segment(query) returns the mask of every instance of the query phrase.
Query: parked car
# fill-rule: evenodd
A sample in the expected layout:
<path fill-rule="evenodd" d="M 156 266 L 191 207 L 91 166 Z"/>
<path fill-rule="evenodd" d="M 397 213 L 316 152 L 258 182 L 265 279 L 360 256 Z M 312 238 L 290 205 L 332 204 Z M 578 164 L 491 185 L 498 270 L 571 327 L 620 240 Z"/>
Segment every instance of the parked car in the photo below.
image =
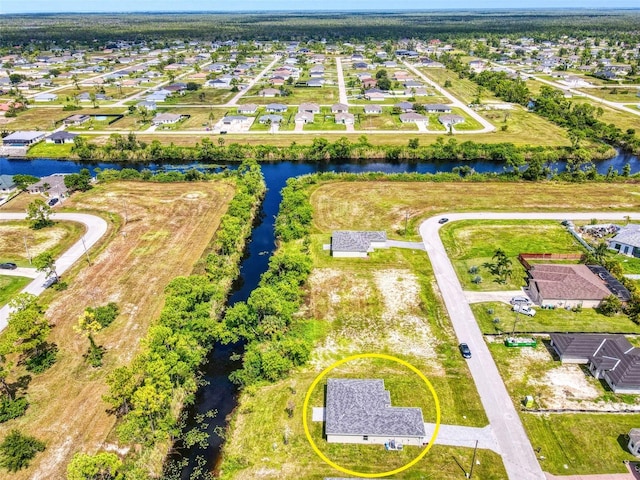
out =
<path fill-rule="evenodd" d="M 459 344 L 459 349 L 461 353 L 461 355 L 465 358 L 471 358 L 471 353 L 470 349 L 466 343 L 463 343 Z"/>
<path fill-rule="evenodd" d="M 516 305 L 516 304 L 520 305 L 524 305 L 528 306 L 532 305 L 532 302 L 528 297 L 524 296 L 515 296 L 511 298 L 510 303 L 512 305 Z"/>
<path fill-rule="evenodd" d="M 440 218 L 438 222 L 439 224 L 443 224 L 449 221 L 449 219 L 445 217 L 441 218 Z"/>
<path fill-rule="evenodd" d="M 536 313 L 536 310 L 535 310 L 530 307 L 525 305 L 515 304 L 513 307 L 513 311 L 519 313 L 521 313 L 525 315 L 533 317 Z"/>
<path fill-rule="evenodd" d="M 4 263 L 0 263 L 0 269 L 11 270 L 13 270 L 17 268 L 17 265 L 14 263 L 10 262 L 6 262 Z"/>
<path fill-rule="evenodd" d="M 48 206 L 53 206 L 58 203 L 59 199 L 57 198 L 51 198 L 48 203 L 50 205 Z"/>

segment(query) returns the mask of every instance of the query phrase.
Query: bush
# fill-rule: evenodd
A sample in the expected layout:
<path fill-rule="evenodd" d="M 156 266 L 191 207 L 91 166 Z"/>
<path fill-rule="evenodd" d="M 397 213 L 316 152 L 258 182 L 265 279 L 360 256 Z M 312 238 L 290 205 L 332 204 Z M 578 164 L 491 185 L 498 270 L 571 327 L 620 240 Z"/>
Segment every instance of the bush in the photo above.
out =
<path fill-rule="evenodd" d="M 55 362 L 57 358 L 58 348 L 56 344 L 48 344 L 39 354 L 31 356 L 25 361 L 26 369 L 29 371 L 37 374 L 42 373 L 49 369 Z"/>
<path fill-rule="evenodd" d="M 45 444 L 34 437 L 27 436 L 14 429 L 9 434 L 0 445 L 0 465 L 12 473 L 27 467 L 36 454 L 45 450 Z"/>
<path fill-rule="evenodd" d="M 0 423 L 22 416 L 25 412 L 29 405 L 27 399 L 23 397 L 12 400 L 8 397 L 4 397 L 0 402 Z"/>
<path fill-rule="evenodd" d="M 110 302 L 109 304 L 95 308 L 89 307 L 86 310 L 90 313 L 94 313 L 94 320 L 100 324 L 102 328 L 109 326 L 115 319 L 119 313 L 118 305 L 114 302 Z"/>

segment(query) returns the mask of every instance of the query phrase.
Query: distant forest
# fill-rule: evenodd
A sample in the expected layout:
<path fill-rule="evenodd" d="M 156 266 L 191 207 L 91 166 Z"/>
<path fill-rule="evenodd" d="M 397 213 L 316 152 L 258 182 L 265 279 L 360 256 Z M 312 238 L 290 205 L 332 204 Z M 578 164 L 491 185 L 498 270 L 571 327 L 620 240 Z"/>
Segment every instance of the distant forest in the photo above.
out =
<path fill-rule="evenodd" d="M 52 43 L 103 44 L 114 39 L 131 41 L 204 40 L 218 41 L 235 40 L 261 40 L 302 41 L 326 39 L 332 41 L 398 40 L 404 38 L 437 38 L 451 40 L 461 37 L 492 35 L 519 35 L 532 37 L 538 40 L 553 39 L 565 34 L 579 38 L 590 36 L 604 36 L 622 41 L 637 42 L 640 35 L 640 10 L 473 10 L 467 11 L 349 13 L 251 13 L 241 14 L 199 13 L 72 14 L 8 15 L 0 16 L 0 45 L 7 47 L 27 44 L 34 41 L 50 48 Z"/>

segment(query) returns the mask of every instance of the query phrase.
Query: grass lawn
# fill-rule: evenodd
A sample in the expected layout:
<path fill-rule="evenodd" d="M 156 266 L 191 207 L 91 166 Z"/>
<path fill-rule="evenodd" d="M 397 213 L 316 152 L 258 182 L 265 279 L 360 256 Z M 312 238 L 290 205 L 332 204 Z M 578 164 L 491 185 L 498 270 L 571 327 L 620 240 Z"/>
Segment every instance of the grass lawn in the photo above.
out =
<path fill-rule="evenodd" d="M 640 102 L 640 98 L 638 94 L 640 91 L 637 87 L 623 87 L 619 88 L 594 88 L 578 89 L 578 91 L 609 101 L 621 103 L 635 103 Z"/>
<path fill-rule="evenodd" d="M 630 454 L 626 448 L 628 440 L 624 438 L 631 428 L 637 428 L 638 415 L 592 414 L 535 415 L 531 414 L 521 414 L 522 419 L 534 448 L 541 447 L 540 455 L 546 458 L 540 462 L 543 470 L 559 475 L 569 475 L 603 473 L 626 473 L 627 469 L 623 464 L 624 460 L 632 461 L 637 459 Z"/>
<path fill-rule="evenodd" d="M 0 262 L 13 262 L 21 266 L 30 266 L 25 247 L 25 240 L 30 254 L 32 258 L 45 251 L 51 251 L 54 256 L 58 256 L 65 251 L 83 235 L 85 231 L 84 225 L 74 222 L 57 222 L 54 226 L 38 230 L 31 230 L 27 221 L 0 221 Z"/>
<path fill-rule="evenodd" d="M 44 108 L 32 107 L 22 112 L 18 113 L 17 117 L 11 118 L 6 118 L 7 123 L 2 126 L 12 130 L 31 130 L 42 129 L 53 130 L 58 122 L 71 115 L 77 113 L 87 113 L 80 111 L 63 111 L 62 107 Z"/>
<path fill-rule="evenodd" d="M 549 221 L 511 221 L 499 222 L 470 220 L 451 223 L 440 230 L 441 238 L 464 289 L 471 290 L 513 290 L 525 285 L 526 273 L 524 268 L 517 259 L 519 253 L 583 253 L 583 250 L 576 241 L 559 222 Z M 497 249 L 502 249 L 512 262 L 512 274 L 505 285 L 494 282 L 488 270 L 482 266 L 485 262 L 490 262 Z M 471 281 L 477 274 L 483 278 L 481 283 L 475 284 Z M 480 270 L 473 274 L 468 273 L 473 266 Z"/>
<path fill-rule="evenodd" d="M 223 89 L 203 88 L 196 91 L 186 91 L 181 95 L 178 94 L 169 96 L 164 103 L 165 105 L 184 104 L 206 104 L 211 105 L 222 104 L 224 103 L 233 97 L 234 93 L 229 90 Z"/>
<path fill-rule="evenodd" d="M 602 116 L 598 119 L 608 124 L 612 123 L 624 131 L 628 129 L 636 129 L 637 132 L 640 122 L 640 117 L 637 115 L 615 109 L 590 99 L 574 97 L 573 101 L 577 103 L 587 103 L 597 108 L 602 108 L 603 112 Z"/>
<path fill-rule="evenodd" d="M 333 114 L 315 114 L 313 123 L 309 123 L 304 126 L 304 130 L 310 130 L 308 131 L 319 130 L 346 131 L 346 125 L 337 123 L 335 122 L 335 118 Z"/>
<path fill-rule="evenodd" d="M 190 274 L 213 237 L 234 191 L 233 186 L 225 181 L 158 184 L 139 182 L 117 182 L 98 185 L 88 192 L 75 194 L 65 202 L 65 208 L 104 215 L 110 226 L 104 248 L 93 256 L 93 266 L 86 268 L 79 264 L 62 278 L 70 285 L 63 293 L 48 289 L 41 298 L 47 309 L 47 318 L 55 325 L 48 340 L 57 344 L 59 351 L 57 363 L 44 374 L 34 376 L 29 387 L 30 405 L 26 415 L 2 426 L 2 437 L 11 428 L 17 428 L 46 442 L 47 450 L 38 456 L 30 468 L 11 475 L 14 480 L 25 480 L 37 474 L 44 478 L 64 478 L 66 465 L 76 451 L 89 451 L 108 440 L 117 419 L 106 413 L 106 404 L 100 399 L 107 391 L 104 377 L 115 368 L 129 363 L 137 351 L 150 323 L 157 318 L 164 302 L 163 288 L 176 276 Z M 96 342 L 105 347 L 104 366 L 99 369 L 90 368 L 82 357 L 88 347 L 88 341 L 72 331 L 77 319 L 87 305 L 104 305 L 110 301 L 117 302 L 121 313 L 112 325 L 95 335 Z M 125 209 L 128 222 L 124 225 Z"/>
<path fill-rule="evenodd" d="M 627 316 L 620 314 L 610 317 L 602 315 L 590 308 L 585 308 L 580 312 L 563 309 L 548 310 L 536 308 L 536 315 L 532 317 L 519 314 L 516 321 L 516 314 L 511 310 L 511 306 L 500 302 L 488 302 L 484 303 L 472 304 L 471 307 L 482 332 L 486 334 L 505 333 L 511 333 L 515 327 L 515 332 L 532 333 L 559 332 L 626 333 L 640 334 L 640 326 L 631 321 Z M 494 321 L 499 318 L 499 322 Z"/>
<path fill-rule="evenodd" d="M 315 210 L 314 227 L 318 232 L 330 232 L 337 229 L 386 230 L 390 238 L 401 238 L 406 214 L 409 214 L 409 238 L 419 240 L 416 229 L 421 221 L 430 216 L 455 211 L 616 211 L 637 209 L 639 203 L 640 185 L 629 183 L 589 184 L 589 195 L 582 195 L 584 186 L 560 182 L 468 183 L 450 182 L 434 183 L 412 182 L 393 182 L 381 180 L 368 182 L 332 182 L 317 185 L 311 193 L 311 202 Z"/>
<path fill-rule="evenodd" d="M 15 294 L 16 294 L 32 281 L 31 278 L 15 276 L 0 275 L 0 307 L 1 307 L 8 303 Z"/>
<path fill-rule="evenodd" d="M 451 82 L 451 86 L 446 88 L 453 95 L 466 104 L 471 103 L 476 98 L 478 91 L 478 85 L 469 79 L 460 79 L 456 73 L 446 68 L 420 68 L 420 72 L 443 87 L 447 80 Z M 482 92 L 481 100 L 485 100 L 501 101 L 485 88 Z"/>
<path fill-rule="evenodd" d="M 71 155 L 72 143 L 62 144 L 57 144 L 42 142 L 39 143 L 30 147 L 28 151 L 27 156 L 31 158 L 67 158 Z"/>

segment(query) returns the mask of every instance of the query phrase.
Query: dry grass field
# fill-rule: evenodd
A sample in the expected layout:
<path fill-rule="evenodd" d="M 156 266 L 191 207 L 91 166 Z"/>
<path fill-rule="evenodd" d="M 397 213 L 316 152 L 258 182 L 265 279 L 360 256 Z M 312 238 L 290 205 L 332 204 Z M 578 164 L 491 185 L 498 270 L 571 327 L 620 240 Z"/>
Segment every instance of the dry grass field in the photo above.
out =
<path fill-rule="evenodd" d="M 17 480 L 30 478 L 61 479 L 73 454 L 79 451 L 94 452 L 114 439 L 110 435 L 116 418 L 106 413 L 106 404 L 100 399 L 106 392 L 105 377 L 113 368 L 129 363 L 138 349 L 140 339 L 163 306 L 165 286 L 176 276 L 190 273 L 214 234 L 234 192 L 233 185 L 224 182 L 159 184 L 136 182 L 120 182 L 98 186 L 89 192 L 75 195 L 65 203 L 67 208 L 104 215 L 111 223 L 110 241 L 95 257 L 91 267 L 77 267 L 67 280 L 69 287 L 65 292 L 46 291 L 42 301 L 48 302 L 47 316 L 54 326 L 49 339 L 60 347 L 56 365 L 45 373 L 33 376 L 28 391 L 30 406 L 25 416 L 0 426 L 0 437 L 4 437 L 10 429 L 17 428 L 46 442 L 47 450 L 38 456 L 31 467 L 11 476 Z M 112 325 L 95 335 L 96 342 L 106 348 L 103 368 L 92 369 L 82 358 L 88 347 L 87 339 L 77 334 L 71 329 L 86 306 L 103 305 L 111 301 L 117 302 L 121 313 Z"/>
<path fill-rule="evenodd" d="M 322 232 L 329 232 L 335 229 L 356 229 L 371 230 L 386 229 L 390 236 L 404 228 L 405 216 L 409 214 L 409 232 L 415 235 L 418 222 L 427 217 L 449 211 L 545 211 L 634 210 L 640 206 L 640 184 L 630 183 L 589 184 L 588 186 L 566 183 L 439 183 L 378 181 L 357 183 L 337 182 L 323 184 L 315 189 L 310 198 L 314 209 L 314 224 L 316 229 Z"/>

